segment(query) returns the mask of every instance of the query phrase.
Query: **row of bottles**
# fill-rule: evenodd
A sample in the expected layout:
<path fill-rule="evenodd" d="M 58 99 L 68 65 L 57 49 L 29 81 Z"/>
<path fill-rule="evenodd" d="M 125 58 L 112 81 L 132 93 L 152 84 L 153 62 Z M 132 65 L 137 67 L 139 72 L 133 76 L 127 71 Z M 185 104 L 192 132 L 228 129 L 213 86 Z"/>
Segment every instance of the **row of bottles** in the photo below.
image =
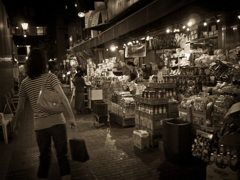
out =
<path fill-rule="evenodd" d="M 174 89 L 158 89 L 160 90 L 152 89 L 145 89 L 143 92 L 142 96 L 143 98 L 152 99 L 168 98 L 170 98 L 176 96 L 176 90 Z"/>
<path fill-rule="evenodd" d="M 238 158 L 237 155 L 235 155 L 231 156 L 230 152 L 227 152 L 226 156 L 223 155 L 223 153 L 217 154 L 216 150 L 214 153 L 211 153 L 209 164 L 211 165 L 211 164 L 215 163 L 217 167 L 224 169 L 229 166 L 232 169 L 230 170 L 237 171 L 239 168 Z"/>
<path fill-rule="evenodd" d="M 143 112 L 153 115 L 156 114 L 154 115 L 159 114 L 163 114 L 167 113 L 167 110 L 166 105 L 156 105 L 152 106 L 154 105 L 137 104 L 136 105 L 137 110 Z"/>

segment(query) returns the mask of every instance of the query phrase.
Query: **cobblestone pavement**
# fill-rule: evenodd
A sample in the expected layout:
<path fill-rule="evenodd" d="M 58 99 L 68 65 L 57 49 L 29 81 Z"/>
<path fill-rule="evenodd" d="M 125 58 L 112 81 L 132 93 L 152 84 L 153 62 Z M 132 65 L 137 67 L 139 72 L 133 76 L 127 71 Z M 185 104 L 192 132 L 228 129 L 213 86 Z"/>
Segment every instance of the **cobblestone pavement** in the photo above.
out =
<path fill-rule="evenodd" d="M 164 153 L 155 148 L 142 151 L 133 146 L 132 137 L 134 127 L 125 128 L 113 123 L 100 126 L 100 128 L 96 128 L 93 123 L 94 117 L 90 114 L 86 114 L 82 115 L 75 115 L 77 124 L 77 128 L 74 134 L 68 127 L 68 139 L 76 137 L 84 139 L 86 143 L 90 158 L 90 159 L 87 163 L 81 164 L 71 161 L 71 166 L 73 179 L 92 179 L 107 180 L 131 180 L 150 179 L 154 180 L 161 179 L 197 179 L 201 180 L 205 179 L 205 168 L 194 167 L 184 168 L 178 167 L 166 161 L 165 158 Z M 35 134 L 33 130 L 33 114 L 28 100 L 25 106 L 25 111 L 21 116 L 22 123 L 21 125 L 22 129 L 18 136 L 11 139 L 9 144 L 5 146 L 3 139 L 0 142 L 0 179 L 36 179 L 35 176 L 38 164 L 38 157 L 39 153 L 35 139 Z M 53 158 L 52 166 L 50 172 L 51 179 L 59 179 L 58 173 L 58 169 L 55 158 Z M 25 171 L 27 177 L 21 178 L 13 178 L 13 175 Z M 84 176 L 79 176 L 75 171 L 81 172 L 84 174 L 84 168 L 79 169 L 80 165 L 82 167 L 88 166 L 87 171 Z M 93 174 L 94 176 L 87 178 L 86 174 Z M 66 113 L 64 113 L 67 120 L 68 117 Z"/>

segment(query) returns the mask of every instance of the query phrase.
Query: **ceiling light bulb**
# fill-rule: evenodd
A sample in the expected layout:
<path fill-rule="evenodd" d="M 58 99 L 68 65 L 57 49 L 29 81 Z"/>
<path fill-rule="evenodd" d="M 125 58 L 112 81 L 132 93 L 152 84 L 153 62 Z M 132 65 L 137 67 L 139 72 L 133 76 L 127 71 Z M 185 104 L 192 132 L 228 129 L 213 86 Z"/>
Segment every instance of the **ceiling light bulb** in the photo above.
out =
<path fill-rule="evenodd" d="M 108 49 L 105 50 L 108 51 Z"/>
<path fill-rule="evenodd" d="M 220 21 L 220 19 L 215 20 L 217 21 L 218 24 Z"/>
<path fill-rule="evenodd" d="M 188 22 L 188 26 L 192 26 L 192 22 Z"/>
<path fill-rule="evenodd" d="M 24 35 L 24 37 L 27 37 L 27 35 Z"/>
<path fill-rule="evenodd" d="M 126 44 L 123 45 L 126 46 Z"/>
<path fill-rule="evenodd" d="M 171 31 L 168 29 L 165 31 L 168 33 Z"/>
<path fill-rule="evenodd" d="M 240 19 L 240 15 L 238 15 L 238 19 Z"/>
<path fill-rule="evenodd" d="M 187 32 L 188 31 L 191 29 L 187 28 Z"/>
<path fill-rule="evenodd" d="M 77 4 L 75 2 L 75 7 L 77 7 Z"/>
<path fill-rule="evenodd" d="M 112 50 L 110 51 L 115 51 L 116 50 L 116 46 L 112 46 L 110 49 Z"/>
<path fill-rule="evenodd" d="M 135 43 L 135 41 L 132 42 Z"/>
<path fill-rule="evenodd" d="M 136 42 L 137 43 L 139 43 L 138 39 Z"/>
<path fill-rule="evenodd" d="M 187 27 L 185 25 L 181 28 L 185 29 Z"/>
<path fill-rule="evenodd" d="M 203 25 L 206 26 L 207 26 L 207 22 L 204 22 Z"/>
<path fill-rule="evenodd" d="M 146 40 L 148 41 L 149 40 L 149 36 L 147 36 Z"/>

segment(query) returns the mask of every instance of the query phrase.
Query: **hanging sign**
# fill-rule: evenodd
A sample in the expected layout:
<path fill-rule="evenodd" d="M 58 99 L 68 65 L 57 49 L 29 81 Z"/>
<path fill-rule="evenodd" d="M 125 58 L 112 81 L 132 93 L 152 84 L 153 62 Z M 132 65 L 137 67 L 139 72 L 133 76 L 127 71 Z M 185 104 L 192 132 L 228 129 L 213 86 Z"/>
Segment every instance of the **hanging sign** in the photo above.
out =
<path fill-rule="evenodd" d="M 146 57 L 146 45 L 145 43 L 143 44 L 139 44 L 130 46 L 126 46 L 125 51 L 125 58 L 140 57 Z"/>

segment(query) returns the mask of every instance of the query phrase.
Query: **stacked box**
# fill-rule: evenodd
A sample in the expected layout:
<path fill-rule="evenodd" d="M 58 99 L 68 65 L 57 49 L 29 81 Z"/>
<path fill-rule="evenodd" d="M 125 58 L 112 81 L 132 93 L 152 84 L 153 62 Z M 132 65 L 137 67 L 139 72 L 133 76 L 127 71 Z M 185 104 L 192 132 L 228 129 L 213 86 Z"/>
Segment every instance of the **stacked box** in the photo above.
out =
<path fill-rule="evenodd" d="M 146 131 L 146 133 L 142 133 L 141 131 L 136 131 L 136 129 L 133 133 L 133 138 L 134 146 L 139 147 L 137 148 L 142 149 L 149 148 L 149 135 Z"/>

